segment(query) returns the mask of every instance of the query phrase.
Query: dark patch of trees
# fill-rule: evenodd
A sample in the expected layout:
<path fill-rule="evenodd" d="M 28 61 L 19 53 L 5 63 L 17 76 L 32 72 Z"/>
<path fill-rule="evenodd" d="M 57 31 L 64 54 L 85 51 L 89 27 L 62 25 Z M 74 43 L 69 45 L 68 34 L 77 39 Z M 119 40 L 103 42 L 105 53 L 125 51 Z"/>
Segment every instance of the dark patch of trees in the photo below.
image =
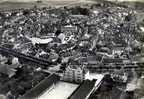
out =
<path fill-rule="evenodd" d="M 76 15 L 78 14 L 83 15 L 89 15 L 90 13 L 89 9 L 80 7 L 81 6 L 77 6 L 77 7 L 71 9 L 71 13 L 73 14 L 77 14 Z"/>

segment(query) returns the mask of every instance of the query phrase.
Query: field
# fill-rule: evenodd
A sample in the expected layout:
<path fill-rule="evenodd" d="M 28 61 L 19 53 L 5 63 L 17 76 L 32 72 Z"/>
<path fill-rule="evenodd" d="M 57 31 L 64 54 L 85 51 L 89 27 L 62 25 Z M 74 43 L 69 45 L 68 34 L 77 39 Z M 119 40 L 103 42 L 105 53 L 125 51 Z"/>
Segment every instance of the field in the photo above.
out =
<path fill-rule="evenodd" d="M 3 2 L 0 3 L 0 9 L 3 9 L 1 10 L 5 9 L 5 10 L 9 9 L 13 9 L 26 8 L 31 8 L 35 6 L 36 5 L 38 7 L 51 7 L 49 6 L 54 7 L 59 7 L 68 6 L 79 5 L 87 3 L 93 3 L 96 1 L 90 1 L 84 2 L 81 0 L 61 0 L 63 1 L 59 0 L 57 0 L 51 1 L 53 0 L 50 0 L 46 1 L 41 2 L 43 3 L 31 2 L 11 2 L 7 1 Z"/>
<path fill-rule="evenodd" d="M 139 6 L 144 5 L 143 2 L 144 4 L 144 0 L 40 0 L 43 2 L 39 3 L 35 1 L 39 1 L 37 0 L 0 0 L 0 9 L 3 9 L 1 10 L 5 9 L 5 10 L 9 9 L 13 9 L 26 8 L 31 8 L 35 6 L 36 5 L 38 7 L 51 7 L 49 6 L 54 7 L 58 7 L 69 6 L 73 6 L 87 4 L 91 4 L 99 2 L 108 1 L 113 1 L 111 2 L 116 1 L 120 1 L 121 4 L 125 4 L 134 5 L 138 3 Z"/>

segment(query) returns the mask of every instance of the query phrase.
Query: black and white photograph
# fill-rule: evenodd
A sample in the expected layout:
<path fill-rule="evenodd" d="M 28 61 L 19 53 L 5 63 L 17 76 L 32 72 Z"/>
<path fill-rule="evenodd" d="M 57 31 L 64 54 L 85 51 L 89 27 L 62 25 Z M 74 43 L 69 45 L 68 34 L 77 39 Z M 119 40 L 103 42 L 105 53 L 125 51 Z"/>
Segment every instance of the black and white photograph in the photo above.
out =
<path fill-rule="evenodd" d="M 144 0 L 0 0 L 0 99 L 144 99 Z"/>

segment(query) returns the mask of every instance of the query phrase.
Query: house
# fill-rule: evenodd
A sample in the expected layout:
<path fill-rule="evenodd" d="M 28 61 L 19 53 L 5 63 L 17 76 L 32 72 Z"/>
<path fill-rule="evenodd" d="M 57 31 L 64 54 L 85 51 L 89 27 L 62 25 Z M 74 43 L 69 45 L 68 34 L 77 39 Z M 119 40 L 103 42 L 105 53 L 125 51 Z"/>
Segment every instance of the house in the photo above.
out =
<path fill-rule="evenodd" d="M 70 25 L 66 25 L 61 27 L 62 32 L 77 32 L 77 27 L 75 26 Z"/>
<path fill-rule="evenodd" d="M 75 67 L 77 68 L 73 68 L 76 66 L 71 67 L 73 66 L 68 66 L 64 72 L 62 80 L 70 82 L 80 83 L 83 82 L 84 78 L 84 72 L 83 68 L 81 68 L 77 66 Z"/>

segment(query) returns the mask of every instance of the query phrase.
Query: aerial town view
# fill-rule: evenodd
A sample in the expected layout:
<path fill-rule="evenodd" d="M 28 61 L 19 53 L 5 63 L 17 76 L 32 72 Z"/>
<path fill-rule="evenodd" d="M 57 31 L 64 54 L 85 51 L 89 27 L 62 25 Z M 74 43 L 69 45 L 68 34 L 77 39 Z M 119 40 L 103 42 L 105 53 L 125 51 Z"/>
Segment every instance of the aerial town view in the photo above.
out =
<path fill-rule="evenodd" d="M 11 0 L 1 0 L 0 3 L 0 99 L 144 99 L 144 4 L 143 0 L 129 2 L 119 2 L 119 0 L 62 0 L 30 0 L 23 0 L 23 2 Z"/>

